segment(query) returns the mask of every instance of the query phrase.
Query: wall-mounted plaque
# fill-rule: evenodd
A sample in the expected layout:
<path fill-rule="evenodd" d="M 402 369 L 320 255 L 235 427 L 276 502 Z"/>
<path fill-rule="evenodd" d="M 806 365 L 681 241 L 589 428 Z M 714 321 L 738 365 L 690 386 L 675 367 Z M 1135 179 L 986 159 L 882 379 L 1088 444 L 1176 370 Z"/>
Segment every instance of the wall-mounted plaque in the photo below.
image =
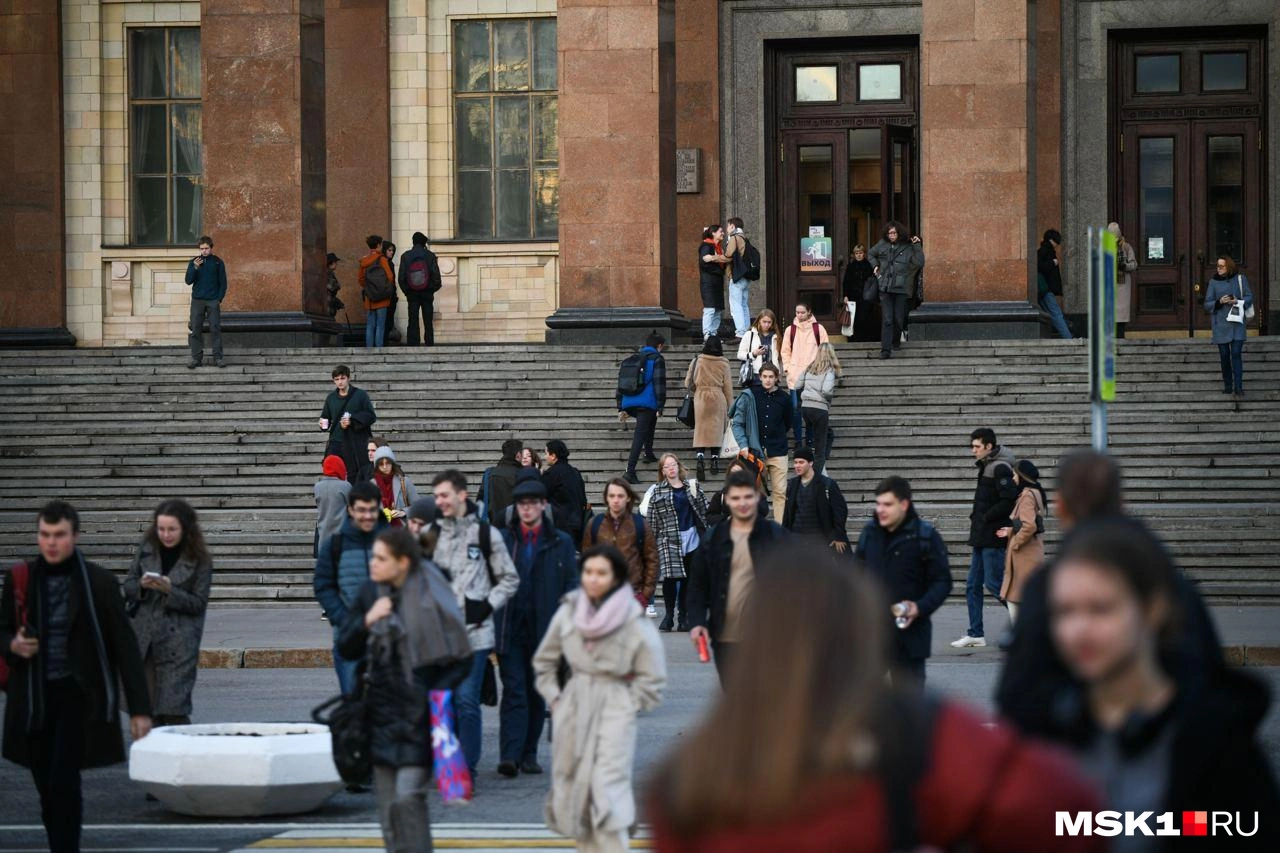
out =
<path fill-rule="evenodd" d="M 676 149 L 676 193 L 700 193 L 701 150 L 697 148 Z"/>

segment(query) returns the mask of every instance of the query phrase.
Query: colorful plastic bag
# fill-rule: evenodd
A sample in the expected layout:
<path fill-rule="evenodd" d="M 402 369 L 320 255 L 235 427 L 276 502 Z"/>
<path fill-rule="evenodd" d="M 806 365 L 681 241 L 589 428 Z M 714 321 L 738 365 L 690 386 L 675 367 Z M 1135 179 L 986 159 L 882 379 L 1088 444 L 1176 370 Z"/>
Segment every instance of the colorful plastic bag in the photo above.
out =
<path fill-rule="evenodd" d="M 438 789 L 445 803 L 470 801 L 473 793 L 472 780 L 455 731 L 454 716 L 450 691 L 430 691 L 429 696 L 431 733 L 434 771 Z"/>

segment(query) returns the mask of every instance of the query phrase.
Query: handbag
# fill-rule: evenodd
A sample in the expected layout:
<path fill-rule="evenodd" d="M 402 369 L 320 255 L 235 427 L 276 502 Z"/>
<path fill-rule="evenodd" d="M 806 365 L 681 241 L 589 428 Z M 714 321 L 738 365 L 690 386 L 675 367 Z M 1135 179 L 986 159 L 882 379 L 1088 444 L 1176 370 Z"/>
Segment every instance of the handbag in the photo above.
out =
<path fill-rule="evenodd" d="M 342 780 L 350 785 L 366 784 L 372 775 L 371 735 L 367 707 L 364 696 L 364 678 L 355 694 L 347 696 L 340 693 L 313 709 L 311 713 L 312 718 L 317 724 L 329 726 L 330 731 L 333 762 Z"/>
<path fill-rule="evenodd" d="M 879 288 L 880 281 L 879 277 L 874 275 L 867 278 L 863 285 L 862 294 L 862 301 L 868 303 L 877 303 L 880 301 Z"/>
<path fill-rule="evenodd" d="M 1250 305 L 1244 309 L 1244 320 L 1253 320 L 1256 314 L 1254 305 Z M 1237 274 L 1237 282 L 1240 302 L 1244 303 L 1244 297 L 1242 283 L 1242 277 Z"/>
<path fill-rule="evenodd" d="M 687 392 L 676 414 L 676 419 L 690 428 L 694 428 L 695 422 L 695 413 L 693 397 L 691 392 Z M 696 377 L 697 363 L 698 357 L 695 355 L 690 375 L 692 377 Z"/>
<path fill-rule="evenodd" d="M 479 700 L 482 706 L 496 707 L 499 701 L 495 668 L 492 658 L 486 658 Z"/>

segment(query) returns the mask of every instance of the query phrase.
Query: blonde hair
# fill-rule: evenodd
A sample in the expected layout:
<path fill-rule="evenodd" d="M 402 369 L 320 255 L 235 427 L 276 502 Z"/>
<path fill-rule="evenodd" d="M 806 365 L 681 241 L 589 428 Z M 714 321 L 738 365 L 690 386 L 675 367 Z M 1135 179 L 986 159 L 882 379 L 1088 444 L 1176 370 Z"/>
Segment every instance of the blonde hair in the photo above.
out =
<path fill-rule="evenodd" d="M 856 253 L 859 252 L 866 253 L 866 249 L 864 245 L 860 243 L 853 245 L 852 252 Z"/>
<path fill-rule="evenodd" d="M 842 376 L 842 367 L 834 348 L 828 341 L 819 345 L 816 356 L 805 372 L 817 374 L 824 373 L 832 369 L 837 377 Z"/>
<path fill-rule="evenodd" d="M 676 454 L 668 452 L 661 455 L 658 462 L 657 483 L 661 483 L 666 482 L 667 478 L 663 470 L 666 462 L 668 458 L 673 459 L 677 462 L 679 480 L 684 481 L 688 479 L 687 470 Z"/>

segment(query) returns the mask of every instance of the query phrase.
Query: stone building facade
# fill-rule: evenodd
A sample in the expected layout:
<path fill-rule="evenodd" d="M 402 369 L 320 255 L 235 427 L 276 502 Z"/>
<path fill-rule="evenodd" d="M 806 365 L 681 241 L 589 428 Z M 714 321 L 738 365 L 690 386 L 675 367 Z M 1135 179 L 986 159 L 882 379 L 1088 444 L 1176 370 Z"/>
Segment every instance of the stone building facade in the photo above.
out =
<path fill-rule="evenodd" d="M 0 267 L 0 345 L 116 346 L 183 342 L 188 291 L 181 278 L 197 234 L 211 233 L 232 277 L 223 320 L 230 341 L 289 344 L 332 342 L 343 324 L 363 325 L 354 267 L 369 233 L 384 234 L 405 251 L 415 230 L 429 234 L 446 282 L 436 301 L 438 341 L 631 341 L 651 327 L 683 331 L 700 312 L 696 253 L 702 227 L 738 215 L 764 256 L 765 273 L 750 300 L 786 315 L 797 298 L 811 301 L 824 321 L 833 322 L 853 244 L 872 244 L 890 218 L 921 235 L 926 248 L 925 302 L 911 320 L 920 337 L 1022 337 L 1042 334 L 1035 299 L 1034 252 L 1045 228 L 1063 231 L 1067 313 L 1085 311 L 1082 249 L 1086 227 L 1117 220 L 1138 252 L 1130 329 L 1184 334 L 1205 328 L 1196 292 L 1218 254 L 1232 254 L 1258 293 L 1264 332 L 1280 320 L 1280 219 L 1270 214 L 1280 193 L 1280 7 L 1270 0 L 612 0 L 12 0 L 0 4 Z M 338 253 L 344 311 L 329 319 L 324 253 Z"/>

